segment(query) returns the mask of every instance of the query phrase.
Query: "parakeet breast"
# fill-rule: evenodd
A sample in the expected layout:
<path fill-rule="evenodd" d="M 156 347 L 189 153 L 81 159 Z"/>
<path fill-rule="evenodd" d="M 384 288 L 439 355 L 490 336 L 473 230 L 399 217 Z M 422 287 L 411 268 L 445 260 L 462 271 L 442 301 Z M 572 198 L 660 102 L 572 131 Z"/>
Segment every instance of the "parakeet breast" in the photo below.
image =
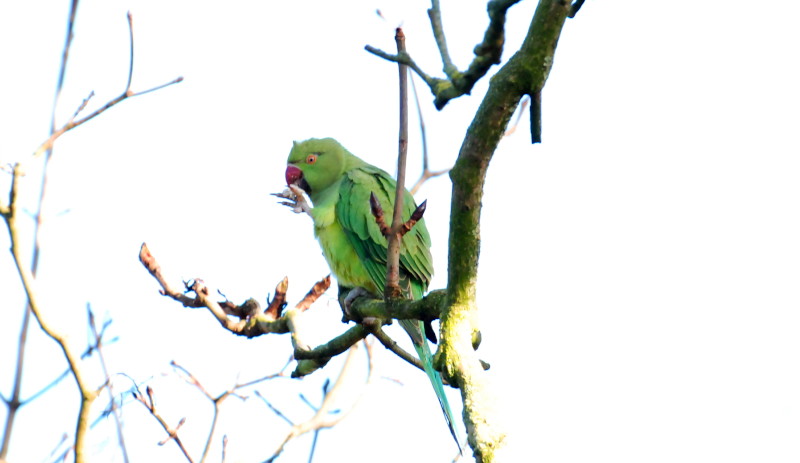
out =
<path fill-rule="evenodd" d="M 318 220 L 315 213 L 315 234 L 322 248 L 323 254 L 332 272 L 342 286 L 353 288 L 361 287 L 377 295 L 383 293 L 375 285 L 352 245 L 349 241 L 340 223 L 335 220 Z M 328 212 L 319 210 L 314 212 L 323 213 Z"/>

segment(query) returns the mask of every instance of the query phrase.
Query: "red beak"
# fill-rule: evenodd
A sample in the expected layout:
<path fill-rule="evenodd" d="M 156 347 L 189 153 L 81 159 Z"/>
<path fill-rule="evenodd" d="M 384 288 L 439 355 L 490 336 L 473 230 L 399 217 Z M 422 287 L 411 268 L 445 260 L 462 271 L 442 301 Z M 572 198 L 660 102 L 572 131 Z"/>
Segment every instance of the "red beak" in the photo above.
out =
<path fill-rule="evenodd" d="M 291 165 L 288 165 L 285 174 L 287 185 L 292 185 L 299 181 L 304 176 L 301 170 L 295 166 Z"/>

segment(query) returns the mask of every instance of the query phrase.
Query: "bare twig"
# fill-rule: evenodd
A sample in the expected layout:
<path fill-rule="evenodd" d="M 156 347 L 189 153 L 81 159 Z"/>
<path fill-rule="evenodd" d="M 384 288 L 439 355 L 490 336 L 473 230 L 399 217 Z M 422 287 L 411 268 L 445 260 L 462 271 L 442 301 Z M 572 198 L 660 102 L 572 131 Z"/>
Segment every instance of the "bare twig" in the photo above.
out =
<path fill-rule="evenodd" d="M 65 378 L 69 376 L 71 372 L 67 366 L 62 373 L 54 379 L 34 393 L 20 401 L 20 407 L 35 400 L 53 388 Z M 97 344 L 90 344 L 81 355 L 81 359 L 85 359 L 91 356 L 97 349 Z M 104 337 L 107 324 L 104 324 L 100 331 L 99 336 L 102 340 Z M 114 342 L 115 338 L 110 341 L 102 341 L 103 345 L 107 345 Z"/>
<path fill-rule="evenodd" d="M 399 357 L 420 370 L 424 371 L 424 367 L 418 358 L 403 349 L 388 335 L 383 330 L 379 324 L 369 326 L 370 331 L 378 340 L 383 346 L 391 351 Z"/>
<path fill-rule="evenodd" d="M 398 62 L 399 90 L 399 126 L 398 149 L 397 177 L 392 224 L 387 239 L 387 273 L 383 296 L 388 299 L 398 298 L 403 294 L 399 286 L 399 264 L 401 237 L 400 231 L 402 227 L 403 220 L 402 215 L 405 192 L 405 178 L 408 138 L 408 104 L 407 89 L 408 71 L 406 65 Z M 396 30 L 395 39 L 398 54 L 405 53 L 405 37 L 402 30 L 399 26 Z"/>
<path fill-rule="evenodd" d="M 144 242 L 139 251 L 139 260 L 161 286 L 160 294 L 172 298 L 187 307 L 196 308 L 207 308 L 222 326 L 229 331 L 238 335 L 249 337 L 253 337 L 269 333 L 277 333 L 281 334 L 291 332 L 290 318 L 307 310 L 316 299 L 329 287 L 330 281 L 329 276 L 317 282 L 305 297 L 291 310 L 283 314 L 278 319 L 273 319 L 271 314 L 250 311 L 246 306 L 251 306 L 247 302 L 241 306 L 232 306 L 228 301 L 218 302 L 211 298 L 209 289 L 202 280 L 197 279 L 184 283 L 184 291 L 180 291 L 170 285 L 163 275 L 161 267 Z M 248 316 L 237 321 L 228 317 L 229 312 L 241 315 L 248 310 Z M 186 292 L 194 292 L 194 297 L 189 296 Z M 278 284 L 278 290 L 282 290 L 282 284 Z"/>
<path fill-rule="evenodd" d="M 228 442 L 228 438 L 227 434 L 223 436 L 222 445 L 222 452 L 221 459 L 222 463 L 225 463 L 226 459 L 227 448 Z"/>
<path fill-rule="evenodd" d="M 154 391 L 150 385 L 146 386 L 146 397 L 140 392 L 138 385 L 135 385 L 136 391 L 133 395 L 136 400 L 142 404 L 159 423 L 169 436 L 158 444 L 163 445 L 170 440 L 174 441 L 188 461 L 192 463 L 193 461 L 181 439 L 178 435 L 178 430 L 185 422 L 187 418 L 182 418 L 176 427 L 172 428 L 158 412 L 154 402 Z"/>
<path fill-rule="evenodd" d="M 312 349 L 302 341 L 299 332 L 300 315 L 309 308 L 314 301 L 327 290 L 330 284 L 329 276 L 316 283 L 301 301 L 293 308 L 284 312 L 278 319 L 274 320 L 264 313 L 255 313 L 247 318 L 236 321 L 228 317 L 231 307 L 213 300 L 210 296 L 209 289 L 200 278 L 185 283 L 185 292 L 179 291 L 170 285 L 162 274 L 161 267 L 144 242 L 140 249 L 139 260 L 161 286 L 160 293 L 173 299 L 188 307 L 197 308 L 206 307 L 224 328 L 240 336 L 253 337 L 269 333 L 276 333 L 280 334 L 291 333 L 295 357 L 298 361 L 297 367 L 291 377 L 299 377 L 309 374 L 325 365 L 332 357 L 344 352 L 354 344 L 368 335 L 368 331 L 360 326 L 354 327 L 324 344 Z M 195 296 L 191 297 L 186 292 L 193 292 Z"/>
<path fill-rule="evenodd" d="M 113 386 L 110 378 L 106 361 L 102 351 L 103 344 L 102 340 L 106 325 L 105 325 L 99 331 L 95 322 L 95 317 L 88 303 L 87 308 L 89 323 L 93 338 L 93 342 L 98 355 L 99 360 L 106 384 L 111 405 L 111 412 L 115 421 L 117 432 L 117 436 L 121 452 L 123 457 L 123 461 L 127 463 L 129 459 L 123 433 L 119 408 L 116 404 Z"/>
<path fill-rule="evenodd" d="M 134 44 L 133 21 L 131 11 L 127 11 L 127 18 L 129 33 L 130 57 L 128 78 L 124 94 L 126 94 L 129 92 L 131 87 L 133 75 L 134 61 Z"/>
<path fill-rule="evenodd" d="M 5 208 L 3 216 L 9 232 L 11 244 L 11 252 L 29 302 L 30 309 L 42 330 L 59 345 L 66 359 L 78 387 L 81 398 L 79 416 L 77 421 L 75 437 L 75 448 L 76 462 L 84 462 L 84 444 L 88 430 L 90 406 L 98 395 L 98 391 L 91 389 L 83 375 L 83 370 L 80 365 L 80 358 L 67 342 L 65 336 L 48 323 L 45 319 L 38 300 L 38 294 L 35 287 L 35 277 L 24 261 L 20 244 L 19 230 L 17 224 L 18 207 L 17 200 L 19 179 L 21 175 L 19 163 L 13 167 L 13 173 L 9 206 Z"/>
<path fill-rule="evenodd" d="M 235 392 L 242 386 L 236 385 L 216 396 L 211 395 L 203 386 L 198 379 L 185 368 L 173 361 L 170 364 L 176 369 L 183 373 L 183 379 L 200 390 L 207 399 L 212 402 L 214 409 L 211 426 L 209 432 L 200 461 L 202 463 L 208 458 L 211 446 L 217 426 L 220 409 L 222 402 L 227 398 L 231 396 L 243 398 Z"/>
<path fill-rule="evenodd" d="M 269 402 L 266 398 L 261 395 L 259 391 L 254 391 L 255 395 L 261 399 L 269 409 L 279 417 L 285 421 L 291 426 L 294 426 L 294 422 L 293 422 L 280 411 Z"/>
<path fill-rule="evenodd" d="M 74 449 L 76 461 L 83 461 L 84 457 L 83 443 L 87 432 L 89 407 L 96 397 L 98 392 L 90 389 L 79 369 L 79 357 L 67 344 L 62 334 L 44 320 L 40 311 L 34 309 L 32 300 L 41 247 L 39 241 L 40 231 L 43 221 L 42 211 L 46 196 L 48 168 L 53 152 L 53 144 L 61 135 L 95 117 L 120 101 L 138 94 L 130 91 L 130 87 L 133 65 L 133 46 L 131 29 L 131 62 L 128 81 L 124 95 L 108 103 L 88 116 L 76 121 L 79 114 L 87 105 L 93 95 L 93 92 L 83 101 L 66 124 L 60 128 L 56 129 L 56 114 L 63 88 L 68 60 L 72 43 L 78 0 L 72 0 L 69 14 L 65 44 L 63 50 L 51 115 L 50 136 L 34 151 L 34 156 L 44 155 L 39 191 L 32 234 L 33 252 L 30 263 L 22 263 L 20 255 L 20 238 L 16 224 L 16 187 L 12 186 L 11 199 L 8 206 L 3 211 L 12 241 L 12 253 L 23 283 L 28 298 L 23 319 L 17 355 L 14 384 L 11 397 L 7 400 L 8 410 L 2 446 L 0 446 L 0 460 L 4 460 L 7 455 L 15 417 L 20 405 L 20 388 L 24 361 L 25 347 L 31 312 L 47 335 L 57 342 L 63 351 L 81 394 L 81 406 L 76 429 Z M 13 183 L 17 183 L 22 168 L 18 165 L 14 167 Z M 120 439 L 124 455 L 124 445 Z"/>
<path fill-rule="evenodd" d="M 279 372 L 275 373 L 253 380 L 242 383 L 239 383 L 234 387 L 239 388 L 243 388 L 247 387 L 269 380 L 282 377 L 286 377 L 285 371 L 293 361 L 293 357 L 290 357 L 284 366 Z"/>
<path fill-rule="evenodd" d="M 165 87 L 182 82 L 183 77 L 179 77 L 171 81 L 143 91 L 135 92 L 127 90 L 117 97 L 109 101 L 100 108 L 80 119 L 70 121 L 57 130 L 34 151 L 33 155 L 36 157 L 52 148 L 55 141 L 63 134 L 93 119 L 112 107 L 127 99 L 142 95 L 159 90 Z"/>
<path fill-rule="evenodd" d="M 63 134 L 98 116 L 110 108 L 127 99 L 146 94 L 183 81 L 183 77 L 178 77 L 166 83 L 138 92 L 131 90 L 134 66 L 134 46 L 133 23 L 132 15 L 128 11 L 127 16 L 129 29 L 130 45 L 128 77 L 125 89 L 119 96 L 110 100 L 101 107 L 83 118 L 75 120 L 78 114 L 86 105 L 90 97 L 85 100 L 68 122 L 59 128 L 55 129 L 55 104 L 50 136 L 33 153 L 35 157 L 45 153 L 49 160 L 54 142 Z M 72 25 L 74 21 L 74 10 L 71 14 L 67 45 L 64 53 L 56 100 L 56 104 L 62 87 L 68 49 L 72 35 Z M 73 7 L 77 6 L 77 0 L 73 0 Z"/>
<path fill-rule="evenodd" d="M 30 303 L 26 301 L 18 345 L 15 373 L 11 398 L 5 402 L 8 409 L 2 444 L 0 448 L 0 461 L 5 460 L 9 448 L 11 435 L 17 411 L 20 405 L 21 382 L 24 363 L 25 346 L 27 339 L 27 333 L 30 322 Z M 73 37 L 73 31 L 78 4 L 78 0 L 72 0 L 69 12 L 65 45 L 63 50 L 51 115 L 51 126 L 50 131 L 51 137 L 55 130 L 56 109 L 62 92 L 67 63 Z M 52 145 L 48 148 L 42 171 L 42 176 L 35 222 L 32 234 L 34 247 L 31 259 L 31 273 L 35 277 L 38 266 L 40 249 L 39 242 L 42 204 L 44 199 L 48 165 L 52 152 Z"/>
<path fill-rule="evenodd" d="M 442 24 L 440 5 L 438 0 L 432 0 L 432 7 L 427 10 L 433 33 L 435 39 L 439 50 L 443 65 L 443 72 L 451 79 L 457 78 L 458 70 L 451 60 L 447 46 Z"/>
<path fill-rule="evenodd" d="M 170 364 L 184 381 L 196 388 L 212 403 L 214 410 L 211 424 L 201 457 L 199 462 L 204 462 L 209 458 L 211 445 L 217 428 L 222 403 L 229 397 L 233 396 L 242 399 L 246 398 L 238 392 L 243 389 L 271 379 L 286 377 L 285 371 L 289 362 L 278 372 L 250 381 L 235 384 L 228 389 L 217 395 L 213 395 L 203 385 L 199 379 L 186 368 L 173 360 Z M 157 420 L 168 434 L 167 438 L 160 443 L 161 446 L 169 440 L 175 440 L 188 460 L 192 461 L 187 450 L 177 434 L 179 428 L 185 421 L 184 417 L 176 428 L 172 429 L 159 414 L 156 409 L 153 398 L 154 393 L 151 387 L 147 387 L 147 400 L 141 393 L 138 386 L 134 383 L 137 391 L 134 395 L 135 399 L 144 405 Z M 227 436 L 223 436 L 223 447 L 227 446 Z M 255 395 L 260 396 L 256 390 Z"/>
<path fill-rule="evenodd" d="M 357 406 L 362 398 L 363 394 L 346 410 L 332 417 L 331 413 L 338 397 L 339 393 L 343 388 L 344 380 L 351 372 L 357 345 L 353 345 L 350 349 L 343 366 L 333 386 L 327 390 L 322 404 L 316 411 L 312 418 L 305 422 L 294 425 L 275 451 L 265 462 L 272 462 L 279 457 L 287 445 L 291 440 L 309 432 L 333 427 L 347 417 Z M 369 385 L 373 378 L 373 355 L 369 343 L 363 342 L 366 349 L 368 361 L 368 376 L 365 385 Z"/>
<path fill-rule="evenodd" d="M 415 83 L 415 80 L 412 75 L 410 81 L 414 99 L 418 114 L 418 118 L 420 125 L 420 132 L 422 148 L 423 170 L 421 176 L 409 191 L 412 195 L 415 195 L 426 181 L 430 179 L 448 173 L 450 168 L 437 171 L 431 171 L 429 167 L 429 156 L 427 140 L 427 133 L 423 115 Z"/>

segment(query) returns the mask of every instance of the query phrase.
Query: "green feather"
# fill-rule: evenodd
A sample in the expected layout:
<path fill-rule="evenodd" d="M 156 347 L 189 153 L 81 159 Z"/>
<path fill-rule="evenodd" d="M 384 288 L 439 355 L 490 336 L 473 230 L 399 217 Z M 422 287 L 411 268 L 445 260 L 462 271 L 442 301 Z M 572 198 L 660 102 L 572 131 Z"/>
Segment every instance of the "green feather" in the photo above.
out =
<path fill-rule="evenodd" d="M 386 284 L 387 241 L 371 212 L 370 195 L 374 193 L 383 210 L 389 214 L 393 211 L 396 183 L 389 174 L 351 154 L 335 140 L 327 138 L 295 142 L 289 156 L 288 164 L 301 170 L 313 205 L 311 215 L 314 220 L 315 233 L 330 268 L 341 286 L 348 288 L 360 287 L 380 297 Z M 402 239 L 400 258 L 401 287 L 406 289 L 404 296 L 413 299 L 422 298 L 430 283 L 433 272 L 432 258 L 430 252 L 430 238 L 423 218 Z M 456 423 L 446 397 L 440 373 L 433 368 L 431 350 L 424 336 L 424 322 L 413 320 L 400 320 L 400 324 L 410 336 L 415 349 L 433 386 L 452 434 L 457 443 Z M 412 195 L 406 190 L 403 203 L 403 218 L 408 219 L 417 207 Z"/>

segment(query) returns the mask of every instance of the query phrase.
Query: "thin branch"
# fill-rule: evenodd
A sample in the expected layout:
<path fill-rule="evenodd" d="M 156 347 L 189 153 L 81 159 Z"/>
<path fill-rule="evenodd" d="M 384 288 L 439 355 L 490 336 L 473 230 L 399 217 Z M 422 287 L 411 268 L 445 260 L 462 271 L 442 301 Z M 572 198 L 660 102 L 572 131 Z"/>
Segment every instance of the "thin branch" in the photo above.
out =
<path fill-rule="evenodd" d="M 400 231 L 402 227 L 403 219 L 402 215 L 405 192 L 405 182 L 408 136 L 408 100 L 407 91 L 408 71 L 406 65 L 398 62 L 399 108 L 399 127 L 397 173 L 395 197 L 392 224 L 387 240 L 386 263 L 387 273 L 383 296 L 387 299 L 399 298 L 402 294 L 399 285 L 399 265 L 401 238 Z M 398 54 L 405 53 L 405 37 L 402 30 L 399 26 L 396 30 L 395 39 Z"/>
<path fill-rule="evenodd" d="M 0 447 L 0 461 L 4 461 L 6 457 L 10 442 L 11 434 L 17 411 L 23 403 L 20 399 L 22 374 L 25 355 L 25 348 L 27 344 L 27 336 L 31 312 L 27 304 L 26 304 L 18 343 L 16 365 L 12 393 L 10 398 L 2 398 L 7 407 L 7 412 L 2 444 Z"/>
<path fill-rule="evenodd" d="M 90 326 L 93 338 L 93 344 L 97 352 L 104 378 L 107 385 L 108 392 L 111 403 L 111 414 L 113 415 L 116 426 L 119 445 L 123 458 L 123 462 L 129 462 L 129 458 L 122 429 L 122 422 L 119 409 L 116 404 L 114 390 L 110 378 L 106 361 L 102 349 L 103 345 L 102 340 L 106 325 L 99 331 L 95 322 L 95 317 L 89 304 L 87 304 L 87 309 Z"/>
<path fill-rule="evenodd" d="M 331 413 L 341 390 L 344 390 L 345 379 L 351 372 L 357 346 L 353 345 L 350 349 L 343 366 L 333 386 L 327 390 L 322 404 L 308 421 L 294 425 L 275 451 L 272 456 L 267 459 L 265 463 L 273 462 L 280 456 L 290 441 L 306 433 L 332 427 L 347 417 L 357 406 L 363 397 L 363 393 L 345 412 L 336 414 L 335 417 L 331 417 Z M 374 368 L 371 347 L 368 342 L 363 342 L 366 348 L 368 363 L 368 376 L 364 386 L 369 385 L 373 379 Z"/>
<path fill-rule="evenodd" d="M 235 321 L 229 318 L 222 304 L 210 298 L 209 290 L 201 280 L 197 279 L 184 285 L 186 290 L 195 293 L 195 297 L 191 297 L 184 292 L 176 289 L 166 281 L 162 273 L 161 267 L 144 242 L 140 249 L 139 260 L 161 286 L 160 294 L 172 298 L 187 307 L 196 308 L 206 307 L 224 328 L 238 335 L 252 337 L 268 333 L 288 333 L 289 329 L 285 317 L 273 320 L 263 313 L 254 314 L 248 318 Z"/>
<path fill-rule="evenodd" d="M 112 107 L 127 99 L 132 98 L 156 91 L 168 86 L 182 82 L 183 77 L 179 77 L 171 81 L 143 91 L 135 92 L 128 90 L 115 98 L 109 101 L 101 107 L 83 118 L 76 121 L 70 121 L 57 130 L 34 151 L 33 156 L 37 157 L 52 148 L 53 144 L 63 134 L 93 119 Z"/>
<path fill-rule="evenodd" d="M 433 34 L 439 50 L 443 65 L 443 72 L 451 79 L 456 79 L 458 72 L 458 70 L 452 61 L 447 48 L 446 40 L 442 24 L 440 5 L 438 0 L 432 0 L 432 7 L 427 10 L 430 21 Z"/>
<path fill-rule="evenodd" d="M 128 78 L 124 94 L 126 94 L 131 91 L 130 90 L 132 82 L 134 65 L 134 44 L 133 21 L 131 11 L 127 11 L 127 19 L 129 32 L 130 58 L 129 67 Z"/>
<path fill-rule="evenodd" d="M 21 406 L 34 401 L 56 386 L 58 384 L 65 378 L 69 376 L 71 372 L 68 366 L 60 375 L 34 393 L 23 400 L 21 400 Z M 81 355 L 81 359 L 84 360 L 92 355 L 92 354 L 97 348 L 97 344 L 90 344 Z M 105 329 L 105 325 L 101 330 L 99 334 L 100 338 L 104 337 Z M 115 340 L 118 338 L 115 338 L 110 341 L 103 342 L 104 346 L 116 341 Z"/>
<path fill-rule="evenodd" d="M 568 13 L 568 17 L 570 18 L 574 18 L 577 14 L 583 5 L 585 1 L 586 0 L 576 0 L 571 6 L 570 12 Z"/>
<path fill-rule="evenodd" d="M 383 331 L 381 325 L 370 326 L 370 331 L 381 344 L 396 355 L 418 369 L 425 371 L 419 359 L 416 356 L 409 353 L 403 349 L 387 334 Z"/>
<path fill-rule="evenodd" d="M 410 80 L 411 84 L 412 92 L 417 110 L 420 127 L 420 131 L 422 150 L 423 171 L 420 177 L 410 190 L 411 195 L 414 196 L 426 181 L 430 179 L 448 173 L 450 168 L 437 171 L 431 171 L 429 168 L 429 156 L 427 140 L 427 133 L 423 115 L 415 83 L 415 80 L 412 75 Z"/>
<path fill-rule="evenodd" d="M 431 88 L 436 88 L 440 86 L 447 86 L 448 82 L 446 79 L 434 78 L 425 73 L 407 53 L 397 54 L 390 54 L 374 47 L 366 44 L 365 50 L 385 60 L 406 65 L 416 73 Z"/>
<path fill-rule="evenodd" d="M 255 391 L 255 395 L 261 399 L 269 409 L 279 417 L 286 421 L 290 426 L 294 426 L 294 423 L 287 417 L 269 402 L 266 398 L 261 395 L 259 391 Z"/>
<path fill-rule="evenodd" d="M 160 294 L 170 297 L 187 307 L 196 308 L 205 307 L 212 313 L 222 327 L 235 334 L 248 337 L 254 337 L 269 333 L 276 333 L 280 334 L 291 333 L 295 357 L 299 362 L 291 377 L 299 377 L 309 374 L 325 365 L 332 357 L 344 352 L 351 346 L 369 334 L 361 325 L 354 327 L 325 344 L 312 349 L 302 342 L 298 327 L 301 315 L 326 291 L 330 284 L 330 275 L 317 283 L 295 307 L 286 311 L 275 321 L 263 313 L 255 313 L 245 319 L 234 321 L 228 317 L 231 307 L 213 300 L 210 296 L 210 289 L 199 279 L 184 283 L 186 291 L 178 291 L 168 283 L 162 273 L 161 267 L 145 243 L 140 247 L 139 260 L 148 271 L 159 283 L 161 287 Z M 186 292 L 193 292 L 195 297 L 188 296 Z"/>
<path fill-rule="evenodd" d="M 443 66 L 447 78 L 434 78 L 425 73 L 421 69 L 405 51 L 392 55 L 368 45 L 365 50 L 381 58 L 394 62 L 407 65 L 417 73 L 426 83 L 434 96 L 434 104 L 437 109 L 442 109 L 450 100 L 469 93 L 476 82 L 482 78 L 493 65 L 500 63 L 505 38 L 504 33 L 506 14 L 509 8 L 521 0 L 493 0 L 488 3 L 487 10 L 490 22 L 484 35 L 483 41 L 474 48 L 475 57 L 468 67 L 464 72 L 459 71 L 450 60 L 441 22 L 441 16 L 437 0 L 432 0 L 432 8 L 428 10 L 434 35 L 443 61 Z"/>
<path fill-rule="evenodd" d="M 222 463 L 225 463 L 226 459 L 228 441 L 228 437 L 227 434 L 223 436 L 222 443 L 222 452 L 221 459 Z"/>
<path fill-rule="evenodd" d="M 176 427 L 172 428 L 158 412 L 154 402 L 154 390 L 149 384 L 146 388 L 146 399 L 139 389 L 138 385 L 135 385 L 136 391 L 133 395 L 136 400 L 142 404 L 159 423 L 168 435 L 166 439 L 160 442 L 159 445 L 163 445 L 170 440 L 174 441 L 188 461 L 192 463 L 193 461 L 182 441 L 178 435 L 178 431 L 185 422 L 186 418 L 182 418 Z"/>
<path fill-rule="evenodd" d="M 93 97 L 94 95 L 94 91 L 91 91 L 89 95 L 85 98 L 73 114 L 73 115 L 70 119 L 70 121 L 74 121 L 80 113 L 81 112 L 85 109 L 89 102 Z"/>
<path fill-rule="evenodd" d="M 35 278 L 31 270 L 23 260 L 17 221 L 18 206 L 17 201 L 17 191 L 19 178 L 21 175 L 19 163 L 13 169 L 12 185 L 10 197 L 9 213 L 3 215 L 9 232 L 11 244 L 11 252 L 25 291 L 32 312 L 41 329 L 59 345 L 66 359 L 77 385 L 81 398 L 79 415 L 76 426 L 75 439 L 75 448 L 76 462 L 83 462 L 85 458 L 85 450 L 84 445 L 88 428 L 90 406 L 98 395 L 98 391 L 91 389 L 84 378 L 80 362 L 80 356 L 75 354 L 67 342 L 65 336 L 47 323 L 38 300 L 38 294 L 35 288 Z"/>
<path fill-rule="evenodd" d="M 288 360 L 282 369 L 277 373 L 270 374 L 260 378 L 242 383 L 239 383 L 234 386 L 235 389 L 245 388 L 265 381 L 273 379 L 286 377 L 285 371 L 294 359 L 290 356 Z"/>
<path fill-rule="evenodd" d="M 298 360 L 296 368 L 291 375 L 294 378 L 305 376 L 326 365 L 331 358 L 346 351 L 359 341 L 364 339 L 370 332 L 363 326 L 359 324 L 349 329 L 344 333 L 334 338 L 328 342 L 312 349 L 305 349 L 296 347 L 294 353 L 296 359 Z"/>
<path fill-rule="evenodd" d="M 212 396 L 202 385 L 198 379 L 185 368 L 172 360 L 171 365 L 176 369 L 183 373 L 183 379 L 200 390 L 213 405 L 214 408 L 212 422 L 202 455 L 200 459 L 200 463 L 204 462 L 208 458 L 211 446 L 217 426 L 221 405 L 224 400 L 230 396 L 242 397 L 235 393 L 240 386 L 235 385 L 217 396 Z"/>

